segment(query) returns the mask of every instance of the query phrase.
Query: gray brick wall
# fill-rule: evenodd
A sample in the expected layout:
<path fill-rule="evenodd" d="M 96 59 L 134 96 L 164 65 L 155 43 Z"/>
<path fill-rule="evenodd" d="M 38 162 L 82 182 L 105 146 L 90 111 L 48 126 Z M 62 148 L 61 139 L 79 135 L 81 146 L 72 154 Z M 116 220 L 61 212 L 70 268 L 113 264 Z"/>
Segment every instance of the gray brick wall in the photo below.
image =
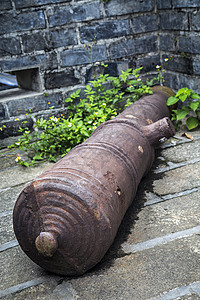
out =
<path fill-rule="evenodd" d="M 176 90 L 182 87 L 186 86 L 199 92 L 200 92 L 199 81 L 200 83 L 200 16 L 199 12 L 200 4 L 199 0 L 172 0 L 168 1 L 158 1 L 158 5 L 160 20 L 160 30 L 159 34 L 160 48 L 160 54 L 162 57 L 162 63 L 164 57 L 170 58 L 172 55 L 172 60 L 165 66 L 167 71 L 165 83 Z"/>
<path fill-rule="evenodd" d="M 113 75 L 118 75 L 121 69 L 124 70 L 129 67 L 138 67 L 143 66 L 142 75 L 151 78 L 157 74 L 156 65 L 161 65 L 166 68 L 165 83 L 176 90 L 185 85 L 199 91 L 200 67 L 200 0 L 150 0 L 146 1 L 136 0 L 111 0 L 107 3 L 99 0 L 5 0 L 0 2 L 0 72 L 7 72 L 24 70 L 33 68 L 38 70 L 40 78 L 40 89 L 38 93 L 27 91 L 14 95 L 10 91 L 5 98 L 5 92 L 0 92 L 0 124 L 6 124 L 10 131 L 17 132 L 15 125 L 22 124 L 14 119 L 26 119 L 32 124 L 26 114 L 26 108 L 31 109 L 34 116 L 53 113 L 58 114 L 66 109 L 64 100 L 72 90 L 84 87 L 85 83 L 92 79 L 92 62 L 100 61 L 108 64 L 107 72 Z M 173 56 L 169 64 L 164 64 L 164 58 Z M 54 103 L 53 111 L 49 110 L 48 102 Z M 92 53 L 89 48 L 92 44 Z"/>
<path fill-rule="evenodd" d="M 157 8 L 160 9 L 171 9 L 172 7 L 172 0 L 168 0 L 162 1 L 164 0 L 158 0 L 157 3 Z"/>
<path fill-rule="evenodd" d="M 90 62 L 90 52 L 85 50 L 84 46 L 80 48 L 78 48 L 70 50 L 66 50 L 61 53 L 61 65 L 62 67 L 66 67 L 80 65 L 89 64 Z M 107 58 L 106 46 L 102 45 L 98 45 L 100 46 L 94 46 L 92 49 L 92 61 L 102 61 L 107 60 L 108 56 Z"/>
<path fill-rule="evenodd" d="M 45 27 L 45 21 L 44 12 L 41 10 L 37 11 L 23 12 L 20 12 L 18 15 L 14 12 L 7 12 L 3 14 L 0 15 L 0 34 L 4 34 L 11 33 L 19 32 L 27 30 L 38 29 L 44 29 Z"/>
<path fill-rule="evenodd" d="M 81 43 L 85 43 L 90 42 L 96 38 L 96 40 L 107 39 L 118 37 L 126 36 L 131 34 L 130 23 L 131 22 L 127 19 L 123 20 L 112 20 L 103 22 L 99 22 L 93 25 L 89 25 L 83 26 L 80 29 L 80 35 Z"/>
<path fill-rule="evenodd" d="M 133 39 L 131 39 L 123 41 L 113 43 L 110 47 L 110 55 L 111 59 L 113 59 L 130 56 L 137 54 L 145 53 L 154 52 L 158 51 L 157 42 L 157 36 L 153 35 L 154 36 L 144 36 Z"/>
<path fill-rule="evenodd" d="M 95 20 L 99 19 L 101 14 L 100 7 L 100 3 L 98 2 L 93 2 L 95 3 L 91 3 L 87 4 L 87 3 L 75 6 L 73 5 L 57 6 L 52 9 L 48 10 L 47 11 L 48 18 L 50 27 L 60 26 L 68 24 L 75 22 L 81 22 L 95 19 Z"/>
<path fill-rule="evenodd" d="M 196 31 L 200 31 L 200 12 L 195 11 L 195 13 L 194 11 L 191 15 L 191 26 L 192 30 Z"/>
<path fill-rule="evenodd" d="M 165 12 L 160 14 L 160 26 L 161 30 L 171 30 L 173 31 L 188 30 L 189 25 L 188 22 L 188 17 L 187 13 L 183 12 L 168 12 L 170 13 Z"/>
<path fill-rule="evenodd" d="M 174 8 L 198 8 L 200 4 L 199 0 L 172 0 Z"/>
<path fill-rule="evenodd" d="M 136 13 L 140 12 L 140 13 L 152 11 L 155 9 L 155 5 L 154 0 L 143 1 L 139 0 L 135 0 L 134 2 L 131 0 L 112 0 L 108 2 L 105 7 L 106 11 L 106 15 L 109 16 L 123 15 L 127 14 Z"/>
<path fill-rule="evenodd" d="M 187 36 L 180 36 L 178 40 L 179 48 L 178 48 L 180 52 L 185 52 L 189 54 L 199 54 L 200 50 L 200 36 L 194 35 L 191 35 Z"/>
<path fill-rule="evenodd" d="M 133 17 L 132 20 L 133 33 L 135 34 L 142 33 L 157 31 L 159 27 L 158 26 L 158 17 L 156 14 L 152 14 L 150 15 L 146 15 Z"/>

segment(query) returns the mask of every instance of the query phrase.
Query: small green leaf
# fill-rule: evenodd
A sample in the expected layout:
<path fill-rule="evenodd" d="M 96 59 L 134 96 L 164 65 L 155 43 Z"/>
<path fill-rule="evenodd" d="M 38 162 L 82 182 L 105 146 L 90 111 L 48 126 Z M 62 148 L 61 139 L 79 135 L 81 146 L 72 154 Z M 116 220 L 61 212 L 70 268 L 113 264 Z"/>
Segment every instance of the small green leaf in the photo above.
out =
<path fill-rule="evenodd" d="M 167 106 L 169 106 L 174 104 L 178 102 L 180 100 L 177 98 L 172 96 L 168 98 L 167 102 Z"/>
<path fill-rule="evenodd" d="M 41 155 L 36 155 L 32 158 L 35 160 L 43 160 L 43 157 L 42 159 Z"/>
<path fill-rule="evenodd" d="M 181 120 L 181 119 L 185 118 L 190 111 L 190 109 L 186 107 L 183 107 L 183 108 L 177 111 L 177 120 Z"/>
<path fill-rule="evenodd" d="M 72 98 L 69 98 L 65 99 L 65 101 L 66 103 L 73 102 L 73 99 Z"/>
<path fill-rule="evenodd" d="M 191 96 L 192 99 L 200 99 L 200 96 L 196 93 L 192 93 Z"/>
<path fill-rule="evenodd" d="M 197 127 L 198 125 L 198 119 L 194 117 L 189 117 L 186 121 L 186 125 L 189 130 L 191 130 Z"/>
<path fill-rule="evenodd" d="M 22 160 L 21 161 L 20 159 L 19 164 L 26 167 L 30 167 L 30 164 L 29 163 Z"/>
<path fill-rule="evenodd" d="M 56 158 L 51 155 L 49 157 L 49 161 L 56 162 Z"/>
<path fill-rule="evenodd" d="M 192 90 L 185 87 L 180 89 L 179 89 L 176 94 L 176 97 L 178 97 L 182 94 L 185 94 L 189 96 L 193 91 Z"/>
<path fill-rule="evenodd" d="M 196 111 L 196 114 L 199 119 L 200 119 L 200 110 Z"/>
<path fill-rule="evenodd" d="M 190 108 L 194 111 L 196 111 L 199 106 L 199 102 L 191 102 L 189 105 Z"/>
<path fill-rule="evenodd" d="M 187 99 L 187 95 L 185 94 L 183 94 L 179 96 L 179 99 L 183 102 Z"/>

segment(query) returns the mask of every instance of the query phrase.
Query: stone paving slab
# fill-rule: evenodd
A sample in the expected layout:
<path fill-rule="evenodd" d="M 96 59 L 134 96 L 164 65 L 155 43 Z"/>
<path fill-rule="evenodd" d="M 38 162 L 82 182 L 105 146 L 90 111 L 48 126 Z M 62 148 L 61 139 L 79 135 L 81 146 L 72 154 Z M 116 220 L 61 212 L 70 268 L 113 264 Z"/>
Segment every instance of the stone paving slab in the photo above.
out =
<path fill-rule="evenodd" d="M 26 168 L 22 166 L 18 166 L 14 167 L 8 173 L 8 169 L 4 169 L 1 171 L 0 172 L 0 179 L 1 177 L 0 184 L 0 189 L 4 189 L 8 187 L 13 187 L 32 180 L 44 171 L 51 167 L 52 165 L 52 163 L 48 162 L 47 163 L 39 165 L 33 168 Z"/>
<path fill-rule="evenodd" d="M 23 158 L 27 157 L 27 156 L 23 151 L 14 149 L 2 149 L 0 153 L 0 168 L 1 170 L 7 168 L 16 166 L 16 164 L 15 159 L 16 159 L 18 155 L 23 156 Z"/>
<path fill-rule="evenodd" d="M 199 280 L 200 267 L 198 267 L 199 256 L 194 250 L 198 247 L 199 239 L 198 235 L 191 238 L 180 240 L 130 255 L 119 258 L 110 263 L 109 269 L 106 265 L 101 271 L 86 275 L 80 278 L 70 280 L 72 286 L 81 299 L 114 299 L 131 299 L 135 300 L 142 299 L 148 299 L 154 296 L 158 296 L 167 290 L 170 290 L 180 285 L 188 285 L 191 281 L 192 277 L 193 282 Z"/>
<path fill-rule="evenodd" d="M 14 247 L 12 248 L 7 250 L 0 253 L 1 268 L 0 289 L 4 290 L 5 289 L 9 288 L 18 284 L 35 279 L 35 278 L 46 277 L 51 279 L 52 278 L 56 280 L 59 280 L 63 277 L 53 274 L 52 274 L 44 270 L 37 265 L 28 258 L 21 249 L 20 247 Z"/>
<path fill-rule="evenodd" d="M 3 244 L 16 238 L 15 237 L 13 230 L 12 221 L 12 215 L 7 215 L 9 216 L 5 216 L 1 218 L 0 219 L 0 244 Z"/>
<path fill-rule="evenodd" d="M 25 300 L 23 299 L 30 300 L 52 300 L 50 299 L 57 300 L 72 300 L 73 298 L 66 298 L 67 290 L 65 290 L 65 298 L 58 297 L 53 299 L 52 296 L 53 290 L 56 289 L 58 282 L 53 280 L 51 277 L 45 276 L 46 280 L 43 280 L 43 283 L 38 285 L 37 282 L 34 281 L 35 285 L 30 286 L 32 287 L 27 287 L 25 288 L 20 292 L 13 293 L 11 297 L 11 295 L 5 296 L 2 298 L 5 300 Z"/>
<path fill-rule="evenodd" d="M 12 210 L 16 201 L 17 198 L 20 193 L 26 185 L 27 184 L 20 184 L 22 185 L 12 187 L 8 187 L 2 190 L 0 190 L 0 197 L 1 201 L 0 210 L 0 214 L 4 214 L 2 213 L 5 212 Z"/>
<path fill-rule="evenodd" d="M 196 294 L 192 294 L 188 296 L 184 296 L 180 298 L 181 297 L 177 297 L 176 300 L 200 300 L 200 296 L 199 296 Z"/>
<path fill-rule="evenodd" d="M 165 195 L 171 193 L 175 193 L 198 187 L 200 186 L 200 162 L 197 162 L 199 163 L 189 165 L 179 168 L 174 169 L 164 173 L 161 177 L 163 177 L 162 178 L 155 180 L 153 184 L 153 192 L 159 195 Z"/>
<path fill-rule="evenodd" d="M 172 147 L 165 149 L 162 151 L 162 155 L 165 159 L 165 161 L 176 162 L 174 163 L 185 161 L 187 161 L 197 157 L 200 157 L 200 153 L 199 140 L 195 140 L 192 142 L 188 142 L 184 144 L 184 148 L 180 145 L 176 146 L 176 150 L 174 152 L 174 147 Z"/>
<path fill-rule="evenodd" d="M 129 236 L 128 234 L 127 242 L 131 244 L 143 242 L 154 238 L 159 237 L 175 232 L 180 231 L 194 227 L 199 225 L 200 215 L 200 191 L 186 196 L 176 198 L 153 205 L 147 206 L 142 209 L 137 215 L 137 221 L 131 228 Z"/>
<path fill-rule="evenodd" d="M 197 130 L 192 133 L 194 141 L 183 137 L 179 134 L 162 145 L 162 150 L 158 148 L 158 157 L 151 171 L 141 182 L 136 198 L 126 214 L 113 244 L 101 262 L 94 268 L 81 277 L 73 278 L 60 276 L 48 273 L 35 264 L 25 255 L 17 244 L 12 229 L 12 211 L 14 203 L 19 193 L 26 183 L 40 174 L 43 170 L 43 165 L 33 168 L 16 167 L 10 157 L 10 165 L 1 160 L 0 167 L 0 190 L 1 208 L 0 213 L 2 248 L 0 255 L 1 274 L 0 279 L 1 290 L 0 298 L 11 300 L 33 299 L 48 300 L 97 300 L 106 299 L 149 300 L 167 300 L 171 299 L 184 300 L 200 299 L 200 266 L 199 262 L 200 254 L 199 244 L 200 234 L 199 218 L 200 214 L 199 204 L 200 194 L 200 157 L 199 153 L 200 145 L 200 132 Z M 44 169 L 49 167 L 48 163 L 44 165 Z"/>
<path fill-rule="evenodd" d="M 199 273 L 200 271 L 198 250 L 199 252 L 199 236 L 195 235 L 189 238 L 186 238 L 150 249 L 121 257 L 110 261 L 105 261 L 92 271 L 78 278 L 69 279 L 69 278 L 62 279 L 61 284 L 57 286 L 45 283 L 46 294 L 37 299 L 72 299 L 86 299 L 91 300 L 96 299 L 100 300 L 117 299 L 131 299 L 135 300 L 142 299 L 149 299 L 156 296 L 156 299 L 166 292 L 166 286 L 168 292 L 171 290 L 183 285 L 186 286 L 191 283 L 191 277 L 194 283 L 199 280 Z M 10 298 L 6 297 L 6 299 L 22 299 L 24 292 L 20 292 L 15 298 Z M 37 287 L 38 294 L 44 289 L 43 284 Z M 64 298 L 58 298 L 61 294 Z M 68 298 L 69 294 L 71 294 L 71 298 Z M 27 299 L 32 299 L 30 295 Z M 30 279 L 32 277 L 29 273 Z M 31 266 L 29 264 L 27 268 Z"/>

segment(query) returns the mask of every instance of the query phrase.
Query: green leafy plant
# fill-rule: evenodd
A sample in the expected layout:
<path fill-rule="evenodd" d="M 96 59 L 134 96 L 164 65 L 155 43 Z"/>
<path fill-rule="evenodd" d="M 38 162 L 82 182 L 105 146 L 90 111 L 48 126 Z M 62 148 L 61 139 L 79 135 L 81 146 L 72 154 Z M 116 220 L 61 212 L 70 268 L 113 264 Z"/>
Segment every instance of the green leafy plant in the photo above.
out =
<path fill-rule="evenodd" d="M 197 127 L 198 127 L 200 119 L 200 95 L 196 93 L 192 90 L 188 88 L 185 87 L 178 90 L 175 96 L 171 96 L 167 101 L 167 105 L 170 106 L 177 104 L 178 102 L 187 103 L 184 105 L 179 109 L 173 109 L 172 112 L 172 118 L 171 118 L 175 123 L 176 128 L 178 129 L 182 123 L 182 120 L 186 118 L 186 125 L 189 130 L 191 130 Z"/>
<path fill-rule="evenodd" d="M 139 68 L 134 70 L 130 68 L 125 71 L 121 71 L 121 75 L 118 77 L 108 77 L 108 80 L 111 80 L 115 90 L 124 90 L 126 94 L 128 97 L 127 99 L 128 103 L 125 107 L 138 100 L 141 96 L 141 95 L 148 94 L 152 94 L 151 88 L 150 88 L 154 83 L 154 81 L 158 79 L 156 78 L 150 81 L 147 81 L 145 85 L 140 77 L 139 73 L 142 69 L 142 67 Z"/>
<path fill-rule="evenodd" d="M 20 128 L 19 131 L 22 135 L 15 143 L 9 146 L 9 148 L 17 148 L 29 152 L 30 161 L 26 161 L 20 156 L 16 157 L 16 162 L 22 165 L 27 166 L 34 165 L 35 163 L 45 159 L 55 162 L 57 157 L 63 156 L 71 149 L 75 146 L 81 143 L 90 136 L 97 126 L 109 119 L 113 118 L 126 106 L 136 101 L 144 94 L 152 94 L 150 86 L 153 82 L 152 81 L 145 85 L 140 78 L 139 72 L 142 68 L 134 70 L 130 69 L 122 71 L 119 77 L 114 77 L 107 74 L 101 74 L 97 79 L 90 81 L 88 85 L 86 85 L 84 92 L 85 95 L 83 99 L 80 99 L 80 89 L 73 93 L 65 100 L 68 106 L 69 114 L 67 118 L 62 114 L 59 117 L 53 116 L 47 120 L 43 118 L 38 119 L 35 123 L 33 133 L 27 128 Z M 119 103 L 123 103 L 123 105 L 119 107 Z"/>

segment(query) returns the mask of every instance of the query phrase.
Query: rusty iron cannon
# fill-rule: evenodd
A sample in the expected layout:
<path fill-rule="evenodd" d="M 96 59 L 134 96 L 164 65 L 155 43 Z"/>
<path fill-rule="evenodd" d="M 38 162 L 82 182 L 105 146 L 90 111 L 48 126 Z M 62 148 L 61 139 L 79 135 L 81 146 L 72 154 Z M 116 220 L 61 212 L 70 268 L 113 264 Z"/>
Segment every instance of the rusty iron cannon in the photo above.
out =
<path fill-rule="evenodd" d="M 150 169 L 154 160 L 155 145 L 164 137 L 169 138 L 175 134 L 174 128 L 168 117 L 170 113 L 166 105 L 166 101 L 173 93 L 171 89 L 162 87 L 155 87 L 152 95 L 145 96 L 127 108 L 114 119 L 101 124 L 87 140 L 73 149 L 62 159 L 28 185 L 20 194 L 14 208 L 13 216 L 14 230 L 20 245 L 24 252 L 37 264 L 47 270 L 58 274 L 69 275 L 81 275 L 94 266 L 101 260 L 113 242 L 120 224 L 128 208 L 134 199 L 140 180 Z"/>

